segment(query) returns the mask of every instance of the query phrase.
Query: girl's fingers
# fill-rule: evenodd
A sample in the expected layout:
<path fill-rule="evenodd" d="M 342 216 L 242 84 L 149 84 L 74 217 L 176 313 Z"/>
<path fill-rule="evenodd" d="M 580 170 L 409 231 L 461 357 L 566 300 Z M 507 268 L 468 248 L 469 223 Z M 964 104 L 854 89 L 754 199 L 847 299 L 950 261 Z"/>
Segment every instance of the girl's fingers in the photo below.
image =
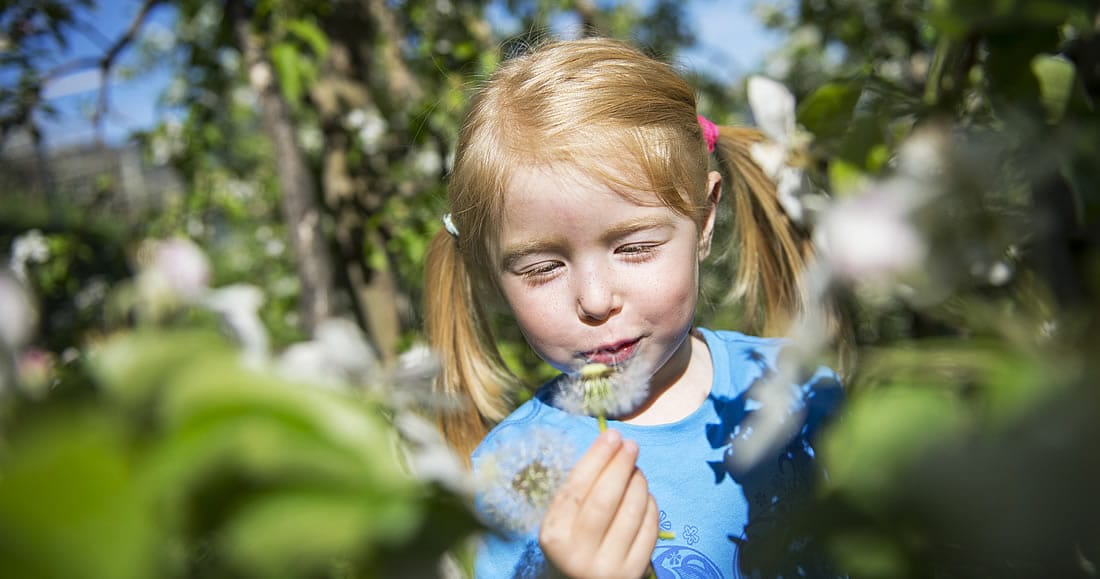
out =
<path fill-rule="evenodd" d="M 635 463 L 638 455 L 638 444 L 631 440 L 625 440 L 618 451 L 607 464 L 595 482 L 584 501 L 582 510 L 578 513 L 574 531 L 581 535 L 600 538 L 605 536 L 609 527 L 618 513 L 632 476 L 636 471 Z"/>
<path fill-rule="evenodd" d="M 601 548 L 609 558 L 619 561 L 624 561 L 634 543 L 639 531 L 643 526 L 650 496 L 647 482 L 641 471 L 635 468 L 632 474 L 627 487 L 621 498 L 616 514 L 605 534 Z"/>
<path fill-rule="evenodd" d="M 646 508 L 641 525 L 627 554 L 623 560 L 623 567 L 629 577 L 640 577 L 644 575 L 647 568 L 651 563 L 653 554 L 658 538 L 659 513 L 655 500 L 647 491 Z"/>
<path fill-rule="evenodd" d="M 554 544 L 567 540 L 573 532 L 574 523 L 590 491 L 608 464 L 621 448 L 623 442 L 620 433 L 612 429 L 602 433 L 574 467 L 565 481 L 552 499 L 541 525 L 540 542 Z"/>

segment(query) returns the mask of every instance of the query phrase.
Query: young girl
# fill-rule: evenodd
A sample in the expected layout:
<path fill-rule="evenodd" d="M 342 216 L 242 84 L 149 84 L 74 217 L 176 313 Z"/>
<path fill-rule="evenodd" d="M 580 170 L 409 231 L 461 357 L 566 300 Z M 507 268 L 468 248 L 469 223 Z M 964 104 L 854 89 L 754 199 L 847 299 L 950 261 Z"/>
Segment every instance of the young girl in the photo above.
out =
<path fill-rule="evenodd" d="M 781 211 L 773 184 L 749 158 L 750 146 L 763 138 L 754 130 L 715 126 L 696 114 L 693 90 L 669 67 L 616 40 L 588 39 L 548 43 L 502 64 L 475 97 L 459 139 L 448 193 L 451 211 L 430 250 L 427 268 L 428 335 L 442 362 L 439 391 L 469 402 L 465 411 L 443 416 L 440 423 L 449 441 L 465 455 L 473 450 L 474 469 L 499 449 L 556 432 L 554 443 L 583 452 L 554 496 L 537 530 L 490 534 L 477 553 L 477 577 L 535 576 L 550 568 L 569 577 L 642 577 L 649 569 L 661 576 L 733 577 L 760 572 L 821 576 L 796 537 L 782 556 L 749 561 L 743 548 L 758 535 L 784 532 L 774 523 L 814 481 L 810 436 L 838 399 L 835 376 L 824 369 L 792 389 L 794 414 L 805 421 L 778 452 L 749 469 L 737 469 L 729 459 L 738 439 L 752 438 L 746 421 L 761 405 L 748 394 L 750 385 L 772 375 L 783 341 L 693 327 L 701 261 L 710 253 L 720 196 L 732 196 L 739 263 L 737 286 L 748 314 L 763 313 L 762 331 L 775 334 L 802 308 L 798 277 L 811 254 L 807 239 Z M 649 384 L 639 402 L 608 421 L 610 428 L 601 434 L 596 418 L 563 411 L 561 392 L 591 362 L 626 368 Z M 506 305 L 534 352 L 562 373 L 511 414 L 507 395 L 515 387 L 490 334 L 487 316 L 496 302 Z M 780 559 L 788 568 L 762 571 L 761 564 Z M 658 540 L 659 530 L 675 538 Z"/>

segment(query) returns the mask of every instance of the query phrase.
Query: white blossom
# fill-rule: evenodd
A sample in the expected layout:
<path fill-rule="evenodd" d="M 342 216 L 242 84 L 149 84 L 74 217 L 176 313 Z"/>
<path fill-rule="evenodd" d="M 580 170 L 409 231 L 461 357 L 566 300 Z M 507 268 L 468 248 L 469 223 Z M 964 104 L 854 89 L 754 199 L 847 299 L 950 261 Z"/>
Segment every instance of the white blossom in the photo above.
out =
<path fill-rule="evenodd" d="M 815 229 L 815 241 L 834 274 L 847 281 L 864 282 L 884 282 L 915 269 L 923 262 L 928 250 L 927 245 L 911 220 L 911 214 L 919 201 L 914 199 L 914 190 L 896 178 L 889 181 L 877 183 L 862 194 L 836 203 L 825 212 Z"/>
<path fill-rule="evenodd" d="M 349 112 L 345 119 L 348 126 L 357 132 L 364 150 L 368 153 L 376 152 L 388 127 L 384 118 L 375 109 L 356 109 Z"/>
<path fill-rule="evenodd" d="M 410 472 L 421 480 L 436 482 L 464 496 L 472 495 L 475 490 L 472 477 L 459 457 L 444 440 L 438 428 L 427 420 L 414 412 L 398 412 L 394 419 L 394 424 L 406 442 L 405 453 Z"/>
<path fill-rule="evenodd" d="M 265 299 L 262 291 L 255 286 L 244 284 L 234 284 L 209 291 L 202 301 L 202 305 L 219 315 L 227 331 L 242 347 L 246 364 L 257 367 L 265 362 L 268 356 L 269 340 L 266 328 L 259 316 L 259 310 Z"/>
<path fill-rule="evenodd" d="M 796 223 L 803 223 L 804 211 L 801 198 L 809 191 L 809 184 L 802 168 L 791 161 L 806 145 L 806 137 L 797 131 L 795 112 L 795 98 L 785 86 L 773 80 L 760 76 L 751 76 L 748 81 L 748 100 L 756 124 L 770 140 L 753 144 L 750 149 L 750 154 L 753 159 L 776 185 L 779 202 L 789 217 Z"/>
<path fill-rule="evenodd" d="M 21 282 L 12 276 L 0 272 L 0 346 L 12 350 L 18 350 L 28 342 L 32 336 L 37 319 L 37 315 L 30 296 Z"/>
<path fill-rule="evenodd" d="M 17 278 L 26 284 L 27 278 L 26 265 L 32 263 L 44 263 L 50 258 L 50 253 L 47 240 L 40 230 L 32 229 L 14 238 L 12 244 L 11 255 L 9 263 L 9 267 Z"/>
<path fill-rule="evenodd" d="M 169 298 L 190 302 L 198 299 L 208 290 L 211 274 L 211 265 L 204 252 L 191 240 L 184 238 L 175 238 L 154 242 L 147 262 L 141 273 L 141 282 L 149 293 L 145 295 L 167 292 Z"/>
<path fill-rule="evenodd" d="M 334 389 L 345 389 L 350 386 L 366 384 L 371 375 L 378 369 L 377 359 L 362 330 L 352 321 L 340 318 L 329 318 L 319 322 L 312 340 L 292 344 L 281 353 L 277 362 L 277 371 L 284 378 L 313 384 Z"/>

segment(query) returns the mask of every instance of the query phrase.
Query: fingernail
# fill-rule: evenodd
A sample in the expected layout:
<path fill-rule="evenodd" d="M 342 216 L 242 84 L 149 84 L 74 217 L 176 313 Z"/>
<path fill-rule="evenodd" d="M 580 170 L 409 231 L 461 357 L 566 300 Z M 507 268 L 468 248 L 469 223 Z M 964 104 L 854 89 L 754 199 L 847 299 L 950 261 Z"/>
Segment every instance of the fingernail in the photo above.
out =
<path fill-rule="evenodd" d="M 621 434 L 617 430 L 609 429 L 600 435 L 605 443 L 611 446 L 616 446 L 620 443 L 622 439 Z"/>

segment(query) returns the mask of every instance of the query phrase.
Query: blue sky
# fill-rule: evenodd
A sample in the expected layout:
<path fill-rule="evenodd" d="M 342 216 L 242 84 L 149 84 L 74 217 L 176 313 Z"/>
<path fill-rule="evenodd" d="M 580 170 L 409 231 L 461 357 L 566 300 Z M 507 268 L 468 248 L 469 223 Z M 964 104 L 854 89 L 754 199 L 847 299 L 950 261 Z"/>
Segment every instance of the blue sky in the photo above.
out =
<path fill-rule="evenodd" d="M 728 83 L 737 82 L 749 72 L 758 69 L 764 55 L 778 44 L 776 36 L 763 30 L 751 12 L 752 0 L 689 0 L 687 7 L 690 21 L 700 40 L 699 47 L 680 56 L 680 63 L 687 68 L 708 70 Z M 165 66 L 128 78 L 114 78 L 111 87 L 111 110 L 104 127 L 104 135 L 109 142 L 123 141 L 131 131 L 152 126 L 161 114 L 157 107 L 158 97 L 171 79 L 171 71 Z M 95 137 L 94 128 L 89 120 L 88 111 L 94 110 L 100 79 L 98 71 L 90 70 L 61 78 L 46 88 L 51 104 L 61 111 L 60 118 L 45 123 L 46 140 L 51 146 L 92 141 Z M 113 39 L 122 34 L 140 5 L 140 0 L 102 0 L 93 19 L 96 27 L 106 38 Z M 100 55 L 103 51 L 91 35 L 75 34 L 70 36 L 71 48 L 66 58 Z M 171 31 L 174 15 L 171 6 L 160 6 L 152 12 L 146 26 L 146 34 Z M 135 51 L 131 50 L 122 59 L 122 65 L 135 63 Z"/>

